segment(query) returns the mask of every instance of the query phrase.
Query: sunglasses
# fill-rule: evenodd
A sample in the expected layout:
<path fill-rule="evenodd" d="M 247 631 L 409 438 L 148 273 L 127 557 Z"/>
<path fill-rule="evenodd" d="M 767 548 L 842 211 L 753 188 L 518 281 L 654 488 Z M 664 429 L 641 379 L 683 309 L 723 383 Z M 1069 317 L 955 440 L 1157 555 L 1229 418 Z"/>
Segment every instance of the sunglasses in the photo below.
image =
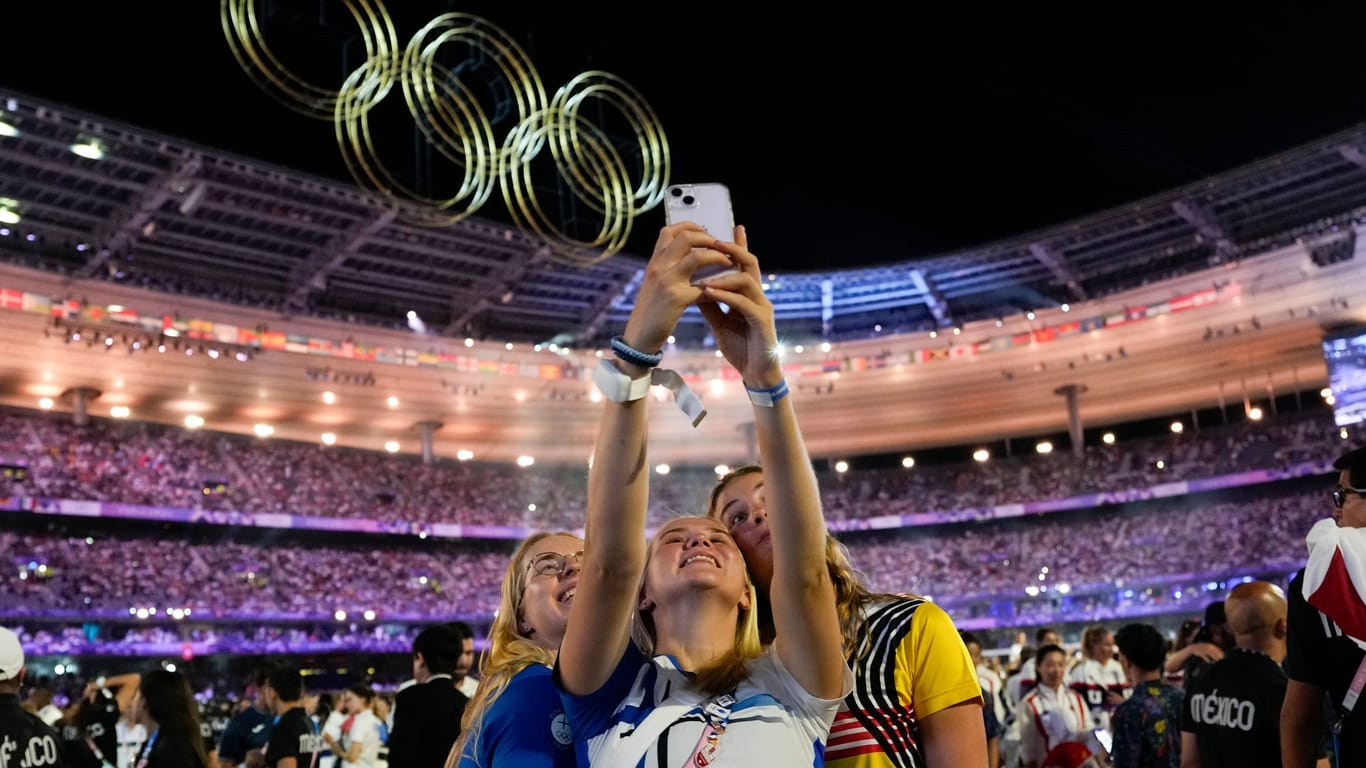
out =
<path fill-rule="evenodd" d="M 580 563 L 584 554 L 581 550 L 569 555 L 550 552 L 540 554 L 532 558 L 528 563 L 528 570 L 539 576 L 560 576 L 568 569 L 571 558 L 576 565 Z"/>
<path fill-rule="evenodd" d="M 1340 509 L 1344 506 L 1348 492 L 1361 497 L 1366 497 L 1366 489 L 1359 489 L 1338 485 L 1332 490 L 1331 495 L 1335 508 Z"/>

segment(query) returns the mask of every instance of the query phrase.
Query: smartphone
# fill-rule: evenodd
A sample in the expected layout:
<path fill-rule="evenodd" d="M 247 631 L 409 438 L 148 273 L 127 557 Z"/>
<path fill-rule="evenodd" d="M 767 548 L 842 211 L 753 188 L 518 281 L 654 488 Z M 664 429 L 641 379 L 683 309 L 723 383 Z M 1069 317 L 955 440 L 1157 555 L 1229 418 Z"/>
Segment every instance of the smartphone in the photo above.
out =
<path fill-rule="evenodd" d="M 727 186 L 721 183 L 671 184 L 665 197 L 665 208 L 666 222 L 671 225 L 683 221 L 690 221 L 699 225 L 716 238 L 728 242 L 734 242 L 734 222 L 730 192 Z M 696 284 L 705 279 L 737 271 L 736 267 L 723 265 L 701 269 L 693 276 L 692 283 Z"/>

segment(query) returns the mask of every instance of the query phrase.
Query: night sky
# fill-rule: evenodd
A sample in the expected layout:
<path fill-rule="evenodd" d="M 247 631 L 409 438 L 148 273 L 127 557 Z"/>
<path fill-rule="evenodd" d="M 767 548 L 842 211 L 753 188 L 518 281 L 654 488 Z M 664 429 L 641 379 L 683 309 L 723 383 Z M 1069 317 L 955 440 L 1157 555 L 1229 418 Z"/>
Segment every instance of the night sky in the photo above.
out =
<path fill-rule="evenodd" d="M 1363 11 L 1345 6 L 1266 10 L 1245 5 L 1193 11 L 1190 6 L 1125 5 L 1071 8 L 903 5 L 841 17 L 817 4 L 806 12 L 739 9 L 740 3 L 660 2 L 570 8 L 510 3 L 451 4 L 409 0 L 393 18 L 404 43 L 428 18 L 451 9 L 476 14 L 503 29 L 529 52 L 549 91 L 584 69 L 607 70 L 633 84 L 660 117 L 672 152 L 672 182 L 722 181 L 732 188 L 736 218 L 749 227 L 752 248 L 772 271 L 825 270 L 936 256 L 1041 229 L 1195 181 L 1366 120 L 1366 67 L 1357 54 Z M 349 182 L 330 124 L 296 115 L 255 86 L 229 53 L 216 3 L 30 3 L 6 12 L 7 41 L 0 49 L 0 86 L 206 146 Z M 283 57 L 330 86 L 339 84 L 354 33 L 341 2 L 258 3 L 268 37 Z M 645 257 L 663 220 L 662 206 L 639 216 L 627 252 Z M 390 133 L 395 156 L 412 158 L 410 130 Z M 502 201 L 495 195 L 479 215 L 503 220 Z"/>

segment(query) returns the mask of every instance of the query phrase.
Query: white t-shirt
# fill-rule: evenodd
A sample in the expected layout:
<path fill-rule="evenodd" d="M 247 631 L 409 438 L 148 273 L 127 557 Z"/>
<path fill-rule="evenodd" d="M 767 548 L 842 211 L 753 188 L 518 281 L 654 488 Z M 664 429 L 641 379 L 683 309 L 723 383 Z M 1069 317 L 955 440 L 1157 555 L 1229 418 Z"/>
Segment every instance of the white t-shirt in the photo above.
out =
<path fill-rule="evenodd" d="M 335 739 L 341 740 L 341 725 L 347 716 L 339 710 L 332 710 L 323 724 L 321 730 L 323 734 L 331 735 Z M 330 751 L 326 755 L 320 756 L 318 764 L 319 768 L 335 768 L 339 760 L 335 753 Z"/>
<path fill-rule="evenodd" d="M 597 692 L 582 698 L 561 693 L 576 740 L 582 740 L 588 761 L 597 768 L 634 768 L 638 766 L 683 765 L 703 738 L 706 721 L 702 708 L 708 703 L 687 687 L 688 675 L 679 670 L 671 657 L 662 655 L 646 660 L 631 643 L 611 678 Z M 770 649 L 750 664 L 749 676 L 736 690 L 718 742 L 720 748 L 712 768 L 816 765 L 843 697 L 824 701 L 806 692 Z M 844 689 L 846 696 L 853 686 L 853 674 L 846 669 Z"/>
<path fill-rule="evenodd" d="M 131 724 L 126 720 L 122 718 L 116 723 L 116 734 L 119 766 L 130 766 L 134 764 L 141 749 L 148 736 L 146 728 L 142 723 Z"/>
<path fill-rule="evenodd" d="M 345 719 L 342 724 L 340 742 L 343 752 L 350 752 L 353 744 L 362 744 L 359 760 L 352 762 L 342 759 L 339 764 L 343 768 L 373 768 L 377 765 L 380 748 L 379 718 L 371 710 L 365 710 Z"/>

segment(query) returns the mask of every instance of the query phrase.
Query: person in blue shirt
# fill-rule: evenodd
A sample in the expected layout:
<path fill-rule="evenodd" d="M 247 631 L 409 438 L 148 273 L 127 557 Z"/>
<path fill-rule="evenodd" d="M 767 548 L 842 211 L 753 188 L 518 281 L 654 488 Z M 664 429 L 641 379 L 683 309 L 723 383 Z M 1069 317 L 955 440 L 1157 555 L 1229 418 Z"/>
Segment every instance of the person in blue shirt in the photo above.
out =
<path fill-rule="evenodd" d="M 248 754 L 260 751 L 268 742 L 274 715 L 268 712 L 260 695 L 260 689 L 266 678 L 268 667 L 262 666 L 256 670 L 254 680 L 255 687 L 251 706 L 235 715 L 229 722 L 221 738 L 217 752 L 218 768 L 229 768 L 248 763 Z"/>
<path fill-rule="evenodd" d="M 522 542 L 506 568 L 499 607 L 489 632 L 489 648 L 481 659 L 479 685 L 463 716 L 461 733 L 445 765 L 463 768 L 571 768 L 575 765 L 572 735 L 550 672 L 565 630 L 577 588 L 583 541 L 572 533 L 541 533 L 534 534 Z"/>

